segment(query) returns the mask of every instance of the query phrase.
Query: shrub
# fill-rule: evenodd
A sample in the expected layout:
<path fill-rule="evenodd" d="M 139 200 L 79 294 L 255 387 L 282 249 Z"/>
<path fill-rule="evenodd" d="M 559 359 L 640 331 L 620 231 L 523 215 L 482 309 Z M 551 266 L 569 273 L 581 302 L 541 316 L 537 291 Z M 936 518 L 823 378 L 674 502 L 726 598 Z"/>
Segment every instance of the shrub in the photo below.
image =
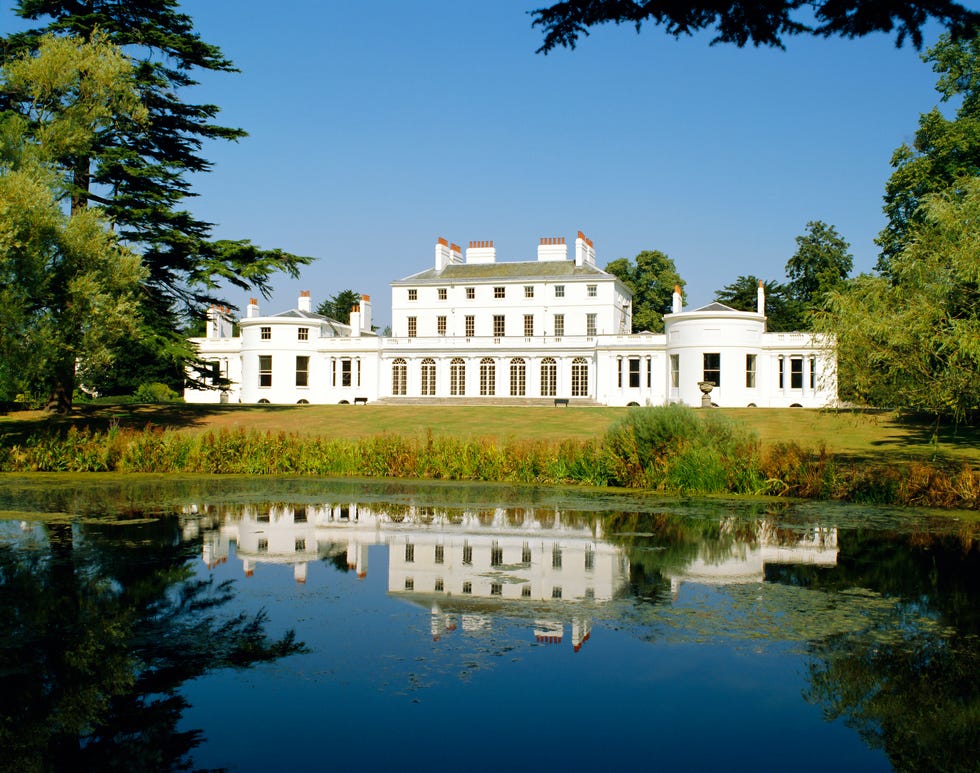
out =
<path fill-rule="evenodd" d="M 758 441 L 754 434 L 743 426 L 718 414 L 701 412 L 678 404 L 661 407 L 634 408 L 608 431 L 605 445 L 609 454 L 611 480 L 619 485 L 702 493 L 754 490 L 757 482 L 764 480 L 759 471 Z"/>
<path fill-rule="evenodd" d="M 180 395 L 175 391 L 165 384 L 158 382 L 142 383 L 133 394 L 134 401 L 138 403 L 162 403 L 175 402 L 181 399 Z"/>

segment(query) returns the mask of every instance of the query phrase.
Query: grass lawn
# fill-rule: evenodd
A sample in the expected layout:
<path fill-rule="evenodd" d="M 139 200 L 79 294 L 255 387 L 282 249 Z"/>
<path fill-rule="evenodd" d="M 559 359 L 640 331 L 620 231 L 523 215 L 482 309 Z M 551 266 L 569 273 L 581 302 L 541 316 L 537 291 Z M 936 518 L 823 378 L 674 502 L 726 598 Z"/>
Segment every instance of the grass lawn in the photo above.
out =
<path fill-rule="evenodd" d="M 374 405 L 240 406 L 166 405 L 79 405 L 70 417 L 52 417 L 40 412 L 15 412 L 0 416 L 0 443 L 11 444 L 34 432 L 74 424 L 103 430 L 113 424 L 126 427 L 160 426 L 186 432 L 199 432 L 218 428 L 255 430 L 356 438 L 387 433 L 412 436 L 427 433 L 500 439 L 586 439 L 600 437 L 628 408 L 560 408 L 550 407 Z M 942 426 L 937 433 L 933 422 L 909 420 L 893 412 L 747 408 L 743 409 L 717 409 L 720 413 L 751 425 L 764 443 L 794 442 L 809 448 L 825 447 L 830 452 L 866 461 L 903 462 L 912 459 L 965 461 L 980 468 L 980 429 Z"/>

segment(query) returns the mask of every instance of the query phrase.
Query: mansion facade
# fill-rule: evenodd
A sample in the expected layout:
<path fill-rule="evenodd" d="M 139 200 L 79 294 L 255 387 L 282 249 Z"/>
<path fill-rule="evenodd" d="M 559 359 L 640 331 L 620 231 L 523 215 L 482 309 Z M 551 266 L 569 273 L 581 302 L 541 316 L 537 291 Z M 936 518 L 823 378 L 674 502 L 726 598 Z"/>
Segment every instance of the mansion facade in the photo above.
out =
<path fill-rule="evenodd" d="M 373 333 L 370 297 L 364 295 L 346 323 L 313 313 L 310 292 L 302 292 L 296 308 L 266 316 L 253 298 L 237 325 L 226 308 L 214 307 L 208 313 L 206 337 L 191 339 L 206 367 L 195 375 L 212 388 L 187 388 L 185 400 L 200 403 L 350 403 L 442 400 L 544 402 L 613 406 L 681 404 L 702 405 L 704 383 L 711 382 L 710 403 L 727 407 L 822 407 L 836 403 L 836 359 L 826 341 L 814 333 L 767 333 L 764 292 L 760 284 L 755 312 L 739 311 L 717 303 L 684 312 L 680 288 L 675 288 L 672 312 L 664 316 L 665 333 L 632 333 L 632 293 L 617 277 L 597 268 L 593 243 L 579 231 L 571 258 L 564 238 L 542 238 L 534 261 L 498 262 L 492 241 L 471 242 L 465 253 L 456 245 L 439 238 L 432 268 L 392 282 L 392 324 L 390 337 Z"/>

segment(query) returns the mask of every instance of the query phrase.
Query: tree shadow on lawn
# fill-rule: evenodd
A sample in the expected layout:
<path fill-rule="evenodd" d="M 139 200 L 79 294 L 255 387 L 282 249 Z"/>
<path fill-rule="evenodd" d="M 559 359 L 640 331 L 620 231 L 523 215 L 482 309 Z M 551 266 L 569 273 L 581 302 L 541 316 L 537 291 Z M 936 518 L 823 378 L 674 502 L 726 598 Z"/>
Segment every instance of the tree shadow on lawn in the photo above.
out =
<path fill-rule="evenodd" d="M 203 427 L 213 423 L 216 417 L 235 415 L 247 423 L 247 416 L 297 410 L 295 405 L 238 405 L 172 403 L 168 404 L 76 404 L 68 415 L 53 414 L 42 411 L 23 411 L 0 419 L 0 444 L 7 445 L 22 442 L 33 434 L 66 434 L 72 427 L 100 432 L 104 432 L 113 427 L 140 431 L 147 427 L 179 430 Z"/>
<path fill-rule="evenodd" d="M 966 462 L 975 468 L 980 468 L 980 426 L 954 423 L 950 421 L 938 421 L 933 417 L 910 414 L 894 414 L 883 421 L 883 428 L 890 431 L 883 434 L 881 438 L 869 441 L 873 449 L 866 453 L 856 452 L 839 455 L 848 460 L 876 463 L 923 461 L 958 466 Z"/>

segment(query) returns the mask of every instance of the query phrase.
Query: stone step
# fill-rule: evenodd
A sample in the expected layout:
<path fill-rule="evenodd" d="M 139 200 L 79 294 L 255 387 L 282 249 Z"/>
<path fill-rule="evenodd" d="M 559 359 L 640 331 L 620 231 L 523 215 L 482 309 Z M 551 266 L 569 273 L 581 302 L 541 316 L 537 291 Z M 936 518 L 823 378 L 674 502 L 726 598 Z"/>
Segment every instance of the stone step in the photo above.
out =
<path fill-rule="evenodd" d="M 386 397 L 375 400 L 372 404 L 395 405 L 448 405 L 471 406 L 547 406 L 566 405 L 570 407 L 597 407 L 601 404 L 590 398 L 552 398 L 504 397 L 496 396 L 494 397 Z"/>

